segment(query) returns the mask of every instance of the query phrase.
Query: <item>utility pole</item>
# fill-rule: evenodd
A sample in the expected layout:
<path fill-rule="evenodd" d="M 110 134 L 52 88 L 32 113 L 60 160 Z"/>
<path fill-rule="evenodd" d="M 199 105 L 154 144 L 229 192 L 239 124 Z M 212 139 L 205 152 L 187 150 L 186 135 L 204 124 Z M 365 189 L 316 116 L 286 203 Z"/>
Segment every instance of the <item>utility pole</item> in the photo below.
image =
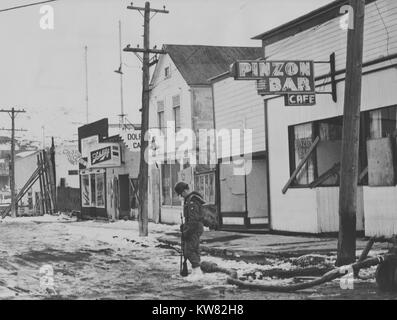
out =
<path fill-rule="evenodd" d="M 85 98 L 86 102 L 86 122 L 88 125 L 89 121 L 89 108 L 88 91 L 88 48 L 89 47 L 85 46 L 85 84 L 86 94 Z"/>
<path fill-rule="evenodd" d="M 16 217 L 15 203 L 16 198 L 15 191 L 15 131 L 27 131 L 25 130 L 19 129 L 15 129 L 15 119 L 18 113 L 24 113 L 27 111 L 23 110 L 15 110 L 15 108 L 11 108 L 13 109 L 7 110 L 1 109 L 0 112 L 6 112 L 10 115 L 12 123 L 11 132 L 11 155 L 10 174 L 10 178 L 11 200 L 11 215 L 12 217 Z M 3 129 L 6 130 L 10 130 L 8 129 Z"/>
<path fill-rule="evenodd" d="M 339 199 L 339 232 L 338 243 L 337 266 L 346 265 L 355 262 L 356 240 L 356 222 L 357 200 L 358 169 L 359 151 L 360 125 L 361 92 L 362 82 L 362 71 L 364 27 L 365 5 L 365 0 L 350 0 L 350 5 L 352 9 L 353 16 L 348 19 L 354 19 L 353 29 L 348 29 L 345 92 L 343 123 L 342 153 L 341 166 L 341 173 Z"/>
<path fill-rule="evenodd" d="M 118 73 L 120 76 L 120 95 L 121 111 L 120 116 L 119 114 L 120 120 L 119 124 L 122 131 L 125 127 L 125 119 L 126 114 L 124 114 L 124 108 L 123 89 L 123 73 L 122 68 L 123 64 L 122 55 L 122 40 L 121 25 L 121 21 L 119 21 L 119 54 L 120 64 L 119 69 L 114 72 Z"/>
<path fill-rule="evenodd" d="M 143 10 L 144 23 L 143 48 L 131 48 L 128 46 L 123 50 L 127 52 L 132 52 L 141 60 L 143 73 L 142 80 L 142 104 L 141 127 L 141 143 L 140 164 L 140 168 L 138 180 L 139 218 L 139 236 L 148 236 L 148 201 L 147 197 L 148 187 L 148 164 L 145 160 L 145 155 L 148 151 L 148 141 L 145 140 L 145 134 L 149 126 L 149 96 L 150 90 L 149 86 L 150 76 L 149 67 L 155 63 L 150 61 L 150 54 L 165 54 L 165 50 L 150 49 L 150 34 L 150 21 L 153 16 L 158 13 L 163 13 L 168 14 L 169 12 L 163 6 L 163 10 L 153 9 L 150 8 L 150 3 L 146 2 L 144 8 L 140 7 L 136 7 L 132 5 L 127 7 L 128 9 L 140 11 L 141 15 Z M 138 53 L 143 53 L 143 58 L 139 57 Z M 151 18 L 150 15 L 153 12 L 154 14 Z"/>

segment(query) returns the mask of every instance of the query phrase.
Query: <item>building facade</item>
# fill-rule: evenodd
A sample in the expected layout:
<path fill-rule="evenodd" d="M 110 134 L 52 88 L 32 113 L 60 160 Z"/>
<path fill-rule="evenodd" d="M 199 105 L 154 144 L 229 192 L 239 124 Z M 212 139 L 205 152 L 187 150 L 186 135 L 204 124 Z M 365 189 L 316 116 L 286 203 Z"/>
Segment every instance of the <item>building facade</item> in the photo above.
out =
<path fill-rule="evenodd" d="M 317 104 L 313 106 L 287 107 L 282 96 L 265 96 L 264 105 L 267 115 L 267 144 L 269 166 L 271 226 L 273 230 L 310 233 L 337 232 L 339 227 L 338 209 L 339 205 L 339 168 L 341 153 L 346 64 L 347 36 L 346 17 L 341 15 L 341 6 L 347 4 L 347 1 L 335 1 L 330 4 L 293 21 L 253 38 L 262 41 L 264 57 L 269 60 L 315 60 L 316 91 Z M 363 230 L 367 236 L 381 235 L 390 236 L 397 233 L 396 141 L 397 115 L 397 24 L 397 2 L 392 0 L 367 1 L 365 12 L 364 53 L 364 62 L 362 86 L 359 171 L 360 175 L 357 204 L 357 230 Z M 328 93 L 332 90 L 330 79 L 330 65 L 326 63 L 316 63 L 327 61 L 332 53 L 335 53 L 336 69 L 336 103 Z M 286 192 L 282 191 L 291 176 L 318 137 L 319 139 L 315 149 Z"/>
<path fill-rule="evenodd" d="M 252 131 L 250 135 L 250 145 L 251 151 L 245 165 L 244 175 L 236 175 L 233 170 L 234 166 L 233 157 L 244 153 L 244 146 L 234 142 L 230 150 L 217 152 L 218 165 L 217 188 L 219 192 L 218 201 L 218 208 L 223 228 L 252 228 L 267 227 L 269 223 L 269 203 L 265 123 L 265 111 L 262 97 L 258 95 L 255 81 L 236 81 L 227 73 L 212 79 L 214 106 L 214 116 L 216 132 L 219 133 L 225 130 L 230 133 L 234 130 L 239 130 L 240 135 L 247 129 Z M 221 138 L 217 138 L 217 151 L 222 149 L 218 146 L 223 142 Z M 237 146 L 241 150 L 234 150 Z"/>
<path fill-rule="evenodd" d="M 123 219 L 130 219 L 135 218 L 136 214 L 137 202 L 135 194 L 136 181 L 138 177 L 140 153 L 129 150 L 119 135 L 108 137 L 108 119 L 102 119 L 79 128 L 79 151 L 81 155 L 79 172 L 80 180 L 81 202 L 81 213 L 83 218 L 88 219 L 108 219 L 112 220 Z"/>
<path fill-rule="evenodd" d="M 212 87 L 209 79 L 228 70 L 232 62 L 245 56 L 256 57 L 260 49 L 256 48 L 236 47 L 224 47 L 189 45 L 165 45 L 163 49 L 168 53 L 161 56 L 154 71 L 151 83 L 149 125 L 151 130 L 158 130 L 158 135 L 166 138 L 154 137 L 151 154 L 155 154 L 153 163 L 149 166 L 149 212 L 153 221 L 167 223 L 180 223 L 181 201 L 173 190 L 174 185 L 180 180 L 187 182 L 192 190 L 200 192 L 208 203 L 216 205 L 216 163 L 215 154 L 208 150 L 214 150 L 214 142 L 210 138 L 203 144 L 209 148 L 200 148 L 199 135 L 201 130 L 206 131 L 211 137 L 211 132 L 214 128 Z M 192 133 L 191 139 L 184 140 L 187 130 Z M 200 151 L 202 158 L 208 161 L 200 161 Z"/>

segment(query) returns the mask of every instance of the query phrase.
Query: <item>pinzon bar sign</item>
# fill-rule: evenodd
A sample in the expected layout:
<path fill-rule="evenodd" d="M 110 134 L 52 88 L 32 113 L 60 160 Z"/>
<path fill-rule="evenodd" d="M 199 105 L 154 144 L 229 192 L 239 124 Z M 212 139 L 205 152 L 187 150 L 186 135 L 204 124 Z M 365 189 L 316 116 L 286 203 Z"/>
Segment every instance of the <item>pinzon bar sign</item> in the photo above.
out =
<path fill-rule="evenodd" d="M 288 93 L 303 94 L 315 94 L 314 61 L 277 61 L 257 60 L 249 61 L 245 60 L 235 62 L 232 66 L 232 73 L 235 80 L 258 80 L 258 93 L 262 95 L 283 95 Z"/>

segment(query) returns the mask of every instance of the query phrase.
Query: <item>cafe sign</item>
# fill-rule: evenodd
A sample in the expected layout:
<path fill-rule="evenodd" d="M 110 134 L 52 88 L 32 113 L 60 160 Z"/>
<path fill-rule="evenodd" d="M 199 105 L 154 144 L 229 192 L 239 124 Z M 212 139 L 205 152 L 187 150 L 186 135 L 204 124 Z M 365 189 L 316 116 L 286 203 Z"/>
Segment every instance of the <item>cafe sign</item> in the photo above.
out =
<path fill-rule="evenodd" d="M 126 145 L 131 151 L 136 152 L 140 152 L 141 148 L 141 130 L 122 128 L 124 129 L 120 131 L 120 135 L 122 139 Z"/>
<path fill-rule="evenodd" d="M 314 94 L 286 94 L 288 95 L 284 95 L 285 102 L 285 106 L 314 106 L 316 103 L 316 95 Z"/>
<path fill-rule="evenodd" d="M 314 61 L 304 60 L 269 61 L 267 60 L 244 60 L 233 63 L 231 70 L 235 80 L 258 80 L 257 90 L 259 95 L 274 95 L 297 94 L 315 94 Z"/>

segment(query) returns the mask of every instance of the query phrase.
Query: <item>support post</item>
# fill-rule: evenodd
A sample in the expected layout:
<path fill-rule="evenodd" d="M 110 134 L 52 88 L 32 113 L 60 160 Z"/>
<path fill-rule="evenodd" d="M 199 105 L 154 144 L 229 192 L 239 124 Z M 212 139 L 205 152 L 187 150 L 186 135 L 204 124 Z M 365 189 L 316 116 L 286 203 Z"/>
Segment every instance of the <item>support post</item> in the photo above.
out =
<path fill-rule="evenodd" d="M 128 46 L 123 50 L 127 52 L 139 53 L 143 53 L 142 64 L 142 69 L 143 73 L 142 78 L 142 104 L 141 135 L 141 148 L 139 174 L 138 178 L 139 200 L 139 214 L 138 218 L 139 226 L 139 236 L 148 236 L 148 163 L 146 162 L 148 150 L 148 141 L 145 140 L 145 135 L 149 127 L 149 98 L 150 90 L 149 86 L 150 76 L 149 69 L 151 64 L 150 59 L 150 53 L 166 53 L 162 50 L 150 49 L 150 16 L 151 12 L 158 13 L 169 13 L 167 10 L 150 9 L 150 3 L 146 2 L 144 8 L 140 7 L 130 6 L 126 8 L 144 12 L 144 35 L 143 48 L 131 48 Z"/>
<path fill-rule="evenodd" d="M 350 0 L 350 5 L 352 8 L 354 23 L 353 29 L 348 29 L 346 71 L 345 92 L 343 123 L 343 128 L 341 170 L 341 177 L 339 195 L 339 226 L 338 251 L 336 265 L 339 266 L 346 265 L 355 262 L 356 240 L 356 222 L 357 198 L 359 142 L 360 134 L 360 117 L 361 95 L 363 48 L 364 19 L 365 13 L 365 0 Z"/>

